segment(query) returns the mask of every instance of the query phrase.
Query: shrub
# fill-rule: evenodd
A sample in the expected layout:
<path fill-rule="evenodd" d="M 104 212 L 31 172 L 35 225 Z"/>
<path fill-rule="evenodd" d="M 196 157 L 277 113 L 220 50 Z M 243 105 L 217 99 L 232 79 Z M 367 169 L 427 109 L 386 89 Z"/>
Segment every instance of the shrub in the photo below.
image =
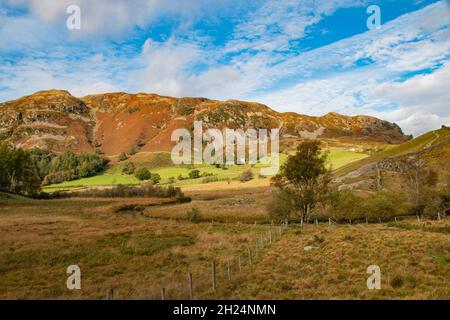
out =
<path fill-rule="evenodd" d="M 169 177 L 168 182 L 170 184 L 176 183 L 175 182 L 175 177 Z"/>
<path fill-rule="evenodd" d="M 210 183 L 219 181 L 218 177 L 216 176 L 210 176 L 203 178 L 201 182 L 204 183 Z"/>
<path fill-rule="evenodd" d="M 161 177 L 160 175 L 156 173 L 157 174 L 151 174 L 151 179 L 150 177 L 151 181 L 155 184 L 157 184 L 161 181 Z"/>
<path fill-rule="evenodd" d="M 365 217 L 365 208 L 361 209 L 363 206 L 363 199 L 357 196 L 350 190 L 344 190 L 331 193 L 329 196 L 330 214 L 333 219 L 338 220 L 349 220 L 350 222 L 354 219 Z"/>
<path fill-rule="evenodd" d="M 187 220 L 194 223 L 198 223 L 202 221 L 202 217 L 198 208 L 194 207 L 194 208 L 187 212 Z"/>
<path fill-rule="evenodd" d="M 191 171 L 190 171 L 188 175 L 189 175 L 189 179 L 195 179 L 200 178 L 200 171 L 198 170 L 193 170 Z"/>
<path fill-rule="evenodd" d="M 254 176 L 253 172 L 249 169 L 249 170 L 244 171 L 240 176 L 239 180 L 242 182 L 246 182 L 251 180 L 255 177 Z"/>
<path fill-rule="evenodd" d="M 149 170 L 143 167 L 139 167 L 141 168 L 136 169 L 134 174 L 137 179 L 143 181 L 143 180 L 147 180 L 151 179 L 151 174 Z"/>
<path fill-rule="evenodd" d="M 292 199 L 288 193 L 281 191 L 276 191 L 273 195 L 272 200 L 266 205 L 266 209 L 269 214 L 271 218 L 276 220 L 279 222 L 285 221 L 285 220 L 290 218 L 291 214 L 294 212 L 295 208 Z"/>
<path fill-rule="evenodd" d="M 398 288 L 402 287 L 404 282 L 403 277 L 399 274 L 397 274 L 393 276 L 390 282 L 391 286 L 394 288 Z"/>
<path fill-rule="evenodd" d="M 125 174 L 131 175 L 134 174 L 136 168 L 133 162 L 126 162 L 122 169 L 122 173 Z"/>
<path fill-rule="evenodd" d="M 187 116 L 193 114 L 195 110 L 193 107 L 185 106 L 181 106 L 178 110 L 179 115 L 183 116 Z"/>
<path fill-rule="evenodd" d="M 118 160 L 120 161 L 124 161 L 128 159 L 128 157 L 126 153 L 122 152 L 119 156 Z"/>
<path fill-rule="evenodd" d="M 151 183 L 146 183 L 146 184 L 135 186 L 118 185 L 112 188 L 104 189 L 93 189 L 75 192 L 55 192 L 49 195 L 50 198 L 59 198 L 82 197 L 91 197 L 120 198 L 143 197 L 173 198 L 176 198 L 178 203 L 191 202 L 190 198 L 185 196 L 179 187 L 169 186 L 167 187 L 155 186 Z"/>
<path fill-rule="evenodd" d="M 383 191 L 375 194 L 364 200 L 363 210 L 366 212 L 365 216 L 369 218 L 375 218 L 379 220 L 383 220 L 395 217 L 404 214 L 407 209 L 407 205 L 406 201 L 405 196 L 401 193 L 390 191 Z"/>

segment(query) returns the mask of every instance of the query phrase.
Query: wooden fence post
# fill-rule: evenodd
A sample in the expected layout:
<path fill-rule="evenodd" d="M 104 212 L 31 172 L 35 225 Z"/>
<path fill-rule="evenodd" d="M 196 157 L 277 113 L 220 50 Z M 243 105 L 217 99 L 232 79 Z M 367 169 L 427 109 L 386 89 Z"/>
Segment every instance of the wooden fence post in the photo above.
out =
<path fill-rule="evenodd" d="M 419 215 L 417 215 L 417 219 L 418 223 L 420 223 L 420 219 Z"/>
<path fill-rule="evenodd" d="M 315 219 L 315 223 L 317 227 L 318 225 L 318 219 Z"/>
<path fill-rule="evenodd" d="M 271 245 L 272 241 L 272 231 L 269 231 L 269 242 Z"/>
<path fill-rule="evenodd" d="M 228 260 L 227 267 L 228 280 L 231 281 L 231 270 L 230 263 Z"/>
<path fill-rule="evenodd" d="M 193 285 L 192 274 L 190 273 L 188 273 L 188 281 L 189 295 L 189 299 L 192 300 L 193 298 Z"/>
<path fill-rule="evenodd" d="M 212 288 L 214 292 L 216 289 L 216 264 L 214 260 L 212 262 Z"/>
<path fill-rule="evenodd" d="M 109 300 L 113 300 L 114 298 L 114 290 L 111 288 L 107 290 L 107 295 L 106 299 Z"/>
<path fill-rule="evenodd" d="M 438 220 L 441 220 L 441 216 L 439 211 L 438 214 Z"/>
<path fill-rule="evenodd" d="M 329 226 L 331 226 L 331 218 L 327 219 L 329 220 Z"/>
<path fill-rule="evenodd" d="M 161 299 L 164 300 L 165 300 L 165 290 L 164 286 L 161 290 Z"/>
<path fill-rule="evenodd" d="M 301 218 L 301 227 L 303 227 L 303 218 Z"/>
<path fill-rule="evenodd" d="M 252 256 L 250 247 L 248 247 L 247 250 L 248 254 L 249 264 L 251 267 L 252 263 Z"/>

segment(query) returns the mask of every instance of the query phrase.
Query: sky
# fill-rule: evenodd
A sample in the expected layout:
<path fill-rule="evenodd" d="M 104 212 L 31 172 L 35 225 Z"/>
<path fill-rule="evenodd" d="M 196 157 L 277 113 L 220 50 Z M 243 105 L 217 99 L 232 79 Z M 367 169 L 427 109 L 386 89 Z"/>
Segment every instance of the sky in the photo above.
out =
<path fill-rule="evenodd" d="M 145 92 L 178 97 L 193 96 L 224 100 L 235 99 L 260 102 L 280 112 L 288 111 L 311 115 L 323 115 L 329 112 L 337 112 L 349 115 L 371 115 L 399 124 L 406 134 L 417 135 L 450 123 L 450 1 L 414 0 L 296 0 L 0 0 L 0 101 L 7 101 L 45 89 L 64 89 L 79 97 L 90 94 L 108 92 Z M 367 10 L 372 4 L 380 8 L 381 22 L 380 28 L 368 28 L 367 20 L 373 15 Z M 67 20 L 73 21 L 73 11 L 66 12 L 72 4 L 80 8 L 80 29 L 68 29 Z"/>

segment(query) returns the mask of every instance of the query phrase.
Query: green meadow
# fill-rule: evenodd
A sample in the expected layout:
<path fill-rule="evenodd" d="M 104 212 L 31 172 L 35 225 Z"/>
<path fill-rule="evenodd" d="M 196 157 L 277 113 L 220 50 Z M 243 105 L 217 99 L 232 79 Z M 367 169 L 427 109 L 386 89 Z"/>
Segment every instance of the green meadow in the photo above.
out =
<path fill-rule="evenodd" d="M 44 191 L 48 192 L 52 192 L 60 190 L 65 190 L 83 187 L 124 185 L 138 184 L 142 182 L 131 175 L 126 175 L 122 174 L 122 168 L 127 161 L 131 161 L 138 167 L 142 166 L 147 168 L 152 172 L 161 176 L 161 184 L 167 184 L 173 177 L 177 186 L 189 185 L 203 183 L 203 177 L 198 179 L 188 179 L 189 172 L 193 170 L 199 170 L 201 174 L 206 173 L 216 177 L 220 181 L 232 180 L 237 179 L 246 170 L 253 169 L 254 173 L 258 174 L 260 168 L 269 166 L 265 164 L 257 164 L 253 166 L 247 165 L 239 165 L 227 166 L 223 168 L 207 164 L 189 165 L 171 165 L 170 153 L 166 152 L 158 153 L 140 153 L 127 160 L 114 165 L 101 174 L 91 177 L 65 182 L 44 187 Z M 329 164 L 332 169 L 338 169 L 350 163 L 367 157 L 367 154 L 336 149 L 329 149 Z M 280 154 L 280 162 L 282 165 L 287 158 L 287 154 Z M 178 180 L 179 176 L 185 177 L 183 180 Z"/>

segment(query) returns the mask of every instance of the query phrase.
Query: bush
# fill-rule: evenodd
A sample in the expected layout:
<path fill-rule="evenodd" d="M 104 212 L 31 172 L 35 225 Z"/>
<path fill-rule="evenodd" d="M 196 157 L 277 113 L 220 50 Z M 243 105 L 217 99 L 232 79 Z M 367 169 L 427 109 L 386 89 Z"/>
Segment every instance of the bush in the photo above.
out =
<path fill-rule="evenodd" d="M 350 222 L 355 219 L 365 217 L 366 215 L 366 211 L 363 207 L 364 200 L 356 195 L 350 190 L 344 190 L 331 193 L 329 197 L 330 212 L 330 216 L 334 219 L 338 221 L 343 220 L 349 220 Z"/>
<path fill-rule="evenodd" d="M 92 189 L 84 191 L 74 192 L 55 192 L 49 195 L 50 198 L 59 198 L 82 197 L 90 197 L 94 198 L 98 197 L 111 198 L 120 198 L 143 197 L 172 198 L 176 198 L 178 202 L 182 203 L 191 201 L 190 198 L 185 196 L 179 187 L 169 186 L 167 187 L 155 186 L 151 183 L 147 183 L 139 186 L 132 186 L 118 185 L 112 188 L 104 189 Z"/>
<path fill-rule="evenodd" d="M 149 170 L 143 167 L 139 167 L 141 168 L 136 169 L 134 174 L 137 179 L 143 181 L 143 180 L 147 180 L 151 179 L 151 174 Z"/>
<path fill-rule="evenodd" d="M 170 184 L 176 183 L 175 182 L 175 177 L 169 177 L 168 182 Z"/>
<path fill-rule="evenodd" d="M 195 179 L 200 178 L 200 171 L 198 170 L 193 170 L 191 171 L 190 171 L 188 175 L 189 177 L 189 179 Z"/>
<path fill-rule="evenodd" d="M 295 208 L 292 199 L 288 193 L 282 190 L 275 192 L 271 201 L 266 205 L 266 209 L 272 219 L 274 219 L 279 222 L 285 221 L 286 219 L 290 219 L 290 217 L 294 212 Z"/>
<path fill-rule="evenodd" d="M 193 208 L 187 212 L 187 220 L 194 223 L 198 223 L 202 221 L 203 220 L 199 210 L 199 209 L 195 207 Z"/>
<path fill-rule="evenodd" d="M 254 176 L 253 172 L 249 169 L 249 170 L 244 171 L 240 176 L 239 180 L 242 182 L 246 182 L 251 180 L 255 177 Z"/>
<path fill-rule="evenodd" d="M 219 181 L 218 177 L 216 176 L 210 176 L 203 178 L 201 182 L 204 183 L 210 183 Z"/>
<path fill-rule="evenodd" d="M 158 174 L 151 174 L 151 179 L 150 177 L 151 181 L 155 184 L 158 184 L 161 180 L 161 176 Z"/>
<path fill-rule="evenodd" d="M 394 288 L 399 288 L 403 286 L 404 281 L 402 275 L 398 274 L 395 274 L 392 278 L 390 282 L 391 286 Z"/>
<path fill-rule="evenodd" d="M 122 169 L 122 173 L 124 174 L 131 175 L 135 173 L 135 166 L 133 162 L 126 162 Z"/>
<path fill-rule="evenodd" d="M 378 220 L 384 220 L 392 218 L 396 216 L 403 215 L 407 209 L 407 203 L 404 195 L 401 193 L 390 191 L 383 191 L 375 194 L 364 200 L 363 210 L 366 212 L 365 216 L 369 218 L 374 218 Z"/>

